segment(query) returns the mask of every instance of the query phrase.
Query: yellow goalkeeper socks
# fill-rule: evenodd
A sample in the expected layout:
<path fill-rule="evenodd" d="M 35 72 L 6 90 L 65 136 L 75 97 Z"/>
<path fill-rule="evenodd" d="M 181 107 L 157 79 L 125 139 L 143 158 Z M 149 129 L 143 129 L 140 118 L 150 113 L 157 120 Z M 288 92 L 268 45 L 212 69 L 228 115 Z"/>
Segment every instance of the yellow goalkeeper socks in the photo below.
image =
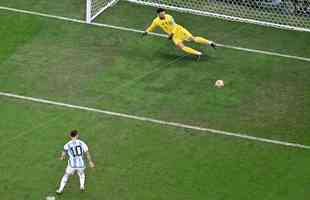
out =
<path fill-rule="evenodd" d="M 209 40 L 206 39 L 202 37 L 194 37 L 194 42 L 202 44 L 207 44 L 205 45 L 209 44 Z"/>
<path fill-rule="evenodd" d="M 202 53 L 189 47 L 183 47 L 182 50 L 187 53 L 190 54 L 195 55 L 199 56 L 197 55 L 202 55 Z"/>

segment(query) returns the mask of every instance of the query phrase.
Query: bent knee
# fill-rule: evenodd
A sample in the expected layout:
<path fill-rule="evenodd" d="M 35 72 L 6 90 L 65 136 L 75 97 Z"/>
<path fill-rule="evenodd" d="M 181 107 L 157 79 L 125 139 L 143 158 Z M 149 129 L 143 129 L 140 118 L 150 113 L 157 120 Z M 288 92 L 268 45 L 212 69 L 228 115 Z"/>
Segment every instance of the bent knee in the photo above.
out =
<path fill-rule="evenodd" d="M 189 39 L 187 40 L 191 42 L 196 41 L 196 37 L 194 36 L 192 36 L 188 38 Z"/>
<path fill-rule="evenodd" d="M 180 49 L 184 48 L 184 44 L 180 43 L 176 44 L 176 46 L 179 50 Z"/>

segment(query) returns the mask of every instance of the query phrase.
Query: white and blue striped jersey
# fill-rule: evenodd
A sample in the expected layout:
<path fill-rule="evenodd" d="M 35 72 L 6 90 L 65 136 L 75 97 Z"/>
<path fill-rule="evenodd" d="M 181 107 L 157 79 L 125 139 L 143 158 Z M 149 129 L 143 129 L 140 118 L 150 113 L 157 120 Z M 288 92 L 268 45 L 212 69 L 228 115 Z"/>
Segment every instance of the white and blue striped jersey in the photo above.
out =
<path fill-rule="evenodd" d="M 88 151 L 88 147 L 83 141 L 79 140 L 72 140 L 70 141 L 64 145 L 64 150 L 68 156 L 69 157 L 68 161 L 68 165 L 72 168 L 85 168 L 84 158 L 84 154 Z"/>

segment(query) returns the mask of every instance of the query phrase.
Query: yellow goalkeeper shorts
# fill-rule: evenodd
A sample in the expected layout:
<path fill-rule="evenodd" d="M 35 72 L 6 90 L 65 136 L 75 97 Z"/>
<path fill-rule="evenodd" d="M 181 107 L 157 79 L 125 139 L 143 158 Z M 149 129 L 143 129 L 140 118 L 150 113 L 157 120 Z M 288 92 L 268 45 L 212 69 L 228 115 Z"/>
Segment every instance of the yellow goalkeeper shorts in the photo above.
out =
<path fill-rule="evenodd" d="M 172 41 L 173 39 L 174 44 L 176 44 L 176 45 L 182 42 L 187 41 L 192 37 L 193 37 L 191 33 L 186 29 L 183 27 L 179 25 L 178 24 L 174 31 Z"/>

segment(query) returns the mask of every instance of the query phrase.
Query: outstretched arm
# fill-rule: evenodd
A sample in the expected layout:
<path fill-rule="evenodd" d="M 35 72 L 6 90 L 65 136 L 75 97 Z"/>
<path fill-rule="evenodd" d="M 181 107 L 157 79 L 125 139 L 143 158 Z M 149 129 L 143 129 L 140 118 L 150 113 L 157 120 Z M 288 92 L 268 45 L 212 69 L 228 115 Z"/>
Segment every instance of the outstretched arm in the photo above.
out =
<path fill-rule="evenodd" d="M 154 31 L 154 30 L 157 26 L 157 24 L 154 19 L 152 23 L 144 32 L 143 35 L 146 35 L 150 32 Z"/>
<path fill-rule="evenodd" d="M 152 32 L 157 26 L 157 25 L 154 20 L 151 25 L 146 29 L 146 32 Z"/>

